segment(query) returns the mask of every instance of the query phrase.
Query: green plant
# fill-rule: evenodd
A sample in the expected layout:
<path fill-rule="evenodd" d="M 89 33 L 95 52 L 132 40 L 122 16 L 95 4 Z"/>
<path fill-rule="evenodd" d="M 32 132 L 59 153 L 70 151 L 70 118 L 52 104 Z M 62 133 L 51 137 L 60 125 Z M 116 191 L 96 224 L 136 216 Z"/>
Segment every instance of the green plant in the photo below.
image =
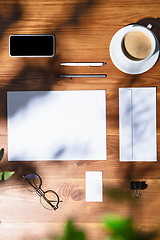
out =
<path fill-rule="evenodd" d="M 145 233 L 140 230 L 137 229 L 133 223 L 132 218 L 128 217 L 118 216 L 120 215 L 109 214 L 105 214 L 105 215 L 102 219 L 102 224 L 104 228 L 107 232 L 107 236 L 103 239 L 108 240 L 154 240 L 157 236 L 157 232 L 153 231 L 151 232 Z M 81 230 L 77 229 L 71 220 L 68 220 L 65 227 L 64 232 L 62 236 L 58 238 L 54 238 L 54 237 L 47 240 L 86 240 L 86 236 L 83 230 Z"/>
<path fill-rule="evenodd" d="M 150 240 L 155 239 L 156 235 L 157 235 L 155 231 L 149 232 L 150 233 L 145 233 L 141 231 L 136 228 L 135 227 L 133 223 L 132 218 L 119 216 L 120 215 L 107 214 L 103 219 L 103 225 L 106 230 L 110 233 L 107 239 L 108 240 Z"/>
<path fill-rule="evenodd" d="M 63 236 L 58 239 L 59 240 L 86 240 L 86 237 L 84 232 L 83 231 L 76 228 L 71 220 L 69 220 L 66 225 L 65 227 L 64 234 Z"/>
<path fill-rule="evenodd" d="M 0 170 L 0 180 L 6 180 L 10 178 L 15 172 L 13 171 L 7 171 L 1 172 Z M 0 162 L 2 160 L 4 153 L 4 149 L 3 147 L 0 151 Z"/>
<path fill-rule="evenodd" d="M 86 240 L 86 236 L 84 232 L 83 231 L 78 229 L 74 224 L 72 220 L 68 220 L 66 223 L 64 230 L 63 235 L 57 238 L 51 237 L 53 238 L 47 239 L 50 240 Z"/>

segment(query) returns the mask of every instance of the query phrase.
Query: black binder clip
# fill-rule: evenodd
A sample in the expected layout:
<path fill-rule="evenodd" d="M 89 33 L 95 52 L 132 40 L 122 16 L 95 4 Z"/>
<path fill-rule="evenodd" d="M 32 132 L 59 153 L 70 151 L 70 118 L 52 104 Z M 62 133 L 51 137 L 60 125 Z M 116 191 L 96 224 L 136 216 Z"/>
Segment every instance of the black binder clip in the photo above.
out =
<path fill-rule="evenodd" d="M 138 181 L 134 182 L 136 181 L 131 181 L 130 186 L 131 190 L 134 189 L 135 191 L 135 198 L 140 198 L 141 197 L 141 193 L 140 190 L 143 189 L 143 190 L 147 188 L 148 185 L 144 182 L 146 181 L 139 182 L 141 181 Z"/>

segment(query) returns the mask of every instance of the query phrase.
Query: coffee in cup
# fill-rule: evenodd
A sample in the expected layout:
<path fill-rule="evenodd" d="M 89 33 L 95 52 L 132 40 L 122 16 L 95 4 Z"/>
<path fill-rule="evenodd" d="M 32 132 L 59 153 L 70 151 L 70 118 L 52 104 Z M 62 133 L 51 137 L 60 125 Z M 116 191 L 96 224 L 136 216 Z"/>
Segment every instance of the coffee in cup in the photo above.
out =
<path fill-rule="evenodd" d="M 143 59 L 145 58 L 150 54 L 151 48 L 152 47 L 150 38 L 144 33 L 140 31 L 134 31 L 127 34 L 124 39 L 124 46 L 126 50 L 130 56 L 136 59 Z"/>
<path fill-rule="evenodd" d="M 122 50 L 123 54 L 127 57 L 127 59 L 134 61 L 134 62 L 139 61 L 143 61 L 149 58 L 153 53 L 155 49 L 155 38 L 151 31 L 147 28 L 142 26 L 137 26 L 133 27 L 127 32 L 123 38 L 122 43 Z"/>

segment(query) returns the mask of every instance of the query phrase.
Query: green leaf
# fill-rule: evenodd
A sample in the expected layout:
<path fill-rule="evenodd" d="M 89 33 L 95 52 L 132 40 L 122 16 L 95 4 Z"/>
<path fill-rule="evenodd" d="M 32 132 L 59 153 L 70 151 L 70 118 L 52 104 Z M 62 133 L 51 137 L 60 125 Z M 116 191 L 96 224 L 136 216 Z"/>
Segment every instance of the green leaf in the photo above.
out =
<path fill-rule="evenodd" d="M 0 151 L 0 162 L 2 160 L 4 153 L 4 149 L 3 147 Z"/>
<path fill-rule="evenodd" d="M 70 220 L 69 220 L 66 225 L 64 235 L 61 239 L 62 240 L 86 240 L 86 236 L 85 236 L 84 232 L 78 229 L 74 226 L 72 221 Z"/>
<path fill-rule="evenodd" d="M 119 234 L 113 234 L 109 236 L 108 235 L 107 240 L 123 240 L 123 236 L 122 238 Z"/>
<path fill-rule="evenodd" d="M 103 223 L 105 228 L 111 232 L 111 236 L 115 236 L 114 237 L 113 239 L 118 240 L 116 239 L 124 240 L 128 240 L 128 239 L 132 240 L 136 239 L 135 236 L 135 232 L 133 228 L 132 221 L 132 219 L 131 218 L 127 218 L 116 215 L 112 215 L 106 215 L 103 219 Z"/>
<path fill-rule="evenodd" d="M 4 180 L 6 180 L 10 178 L 15 172 L 14 171 L 10 172 L 11 171 L 5 171 L 4 174 Z"/>
<path fill-rule="evenodd" d="M 0 180 L 3 180 L 3 172 L 0 172 Z"/>
<path fill-rule="evenodd" d="M 6 171 L 4 172 L 0 172 L 0 180 L 6 180 L 10 178 L 15 172 Z"/>

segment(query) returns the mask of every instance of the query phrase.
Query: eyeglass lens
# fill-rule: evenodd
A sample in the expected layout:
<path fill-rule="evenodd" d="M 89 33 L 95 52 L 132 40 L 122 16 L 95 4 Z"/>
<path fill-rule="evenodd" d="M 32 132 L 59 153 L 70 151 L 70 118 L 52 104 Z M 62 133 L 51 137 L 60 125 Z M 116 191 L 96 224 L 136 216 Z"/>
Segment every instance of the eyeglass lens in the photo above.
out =
<path fill-rule="evenodd" d="M 30 174 L 26 176 L 25 177 L 23 180 L 24 184 L 27 189 L 28 190 L 32 192 L 36 191 L 35 190 L 35 189 L 40 188 L 41 184 L 41 180 L 39 176 L 33 173 L 31 174 Z"/>
<path fill-rule="evenodd" d="M 51 190 L 49 190 L 45 192 L 43 196 L 41 196 L 40 201 L 44 208 L 45 207 L 46 209 L 53 210 L 55 207 L 57 210 L 58 206 L 57 208 L 59 202 L 59 198 L 57 194 L 53 191 Z"/>

